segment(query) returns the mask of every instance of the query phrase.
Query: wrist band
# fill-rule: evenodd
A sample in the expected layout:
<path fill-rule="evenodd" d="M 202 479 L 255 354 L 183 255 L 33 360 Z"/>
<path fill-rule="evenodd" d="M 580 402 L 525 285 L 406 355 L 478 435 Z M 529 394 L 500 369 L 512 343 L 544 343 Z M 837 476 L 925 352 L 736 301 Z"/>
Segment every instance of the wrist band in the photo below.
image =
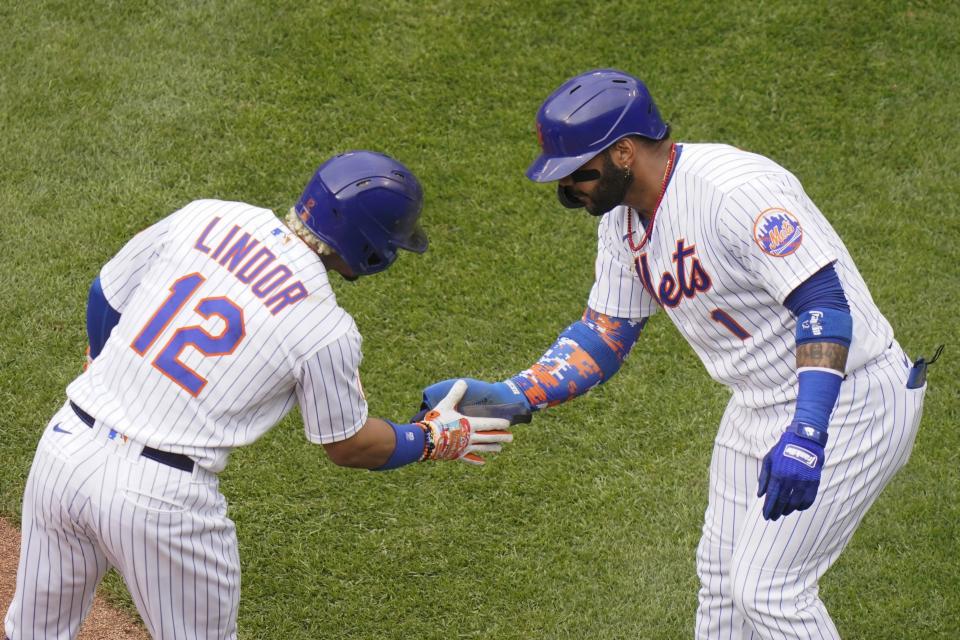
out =
<path fill-rule="evenodd" d="M 372 470 L 377 471 L 385 471 L 419 461 L 424 458 L 426 447 L 425 442 L 427 438 L 424 427 L 417 423 L 408 423 L 400 425 L 386 419 L 394 430 L 395 438 L 395 448 L 386 462 L 381 466 Z"/>

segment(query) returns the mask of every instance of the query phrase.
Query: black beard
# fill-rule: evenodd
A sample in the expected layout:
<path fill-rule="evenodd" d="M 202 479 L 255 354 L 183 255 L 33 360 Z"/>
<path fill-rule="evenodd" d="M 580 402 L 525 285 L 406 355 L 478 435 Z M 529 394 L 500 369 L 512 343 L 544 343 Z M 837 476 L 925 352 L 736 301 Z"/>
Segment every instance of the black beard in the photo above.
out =
<path fill-rule="evenodd" d="M 591 204 L 585 206 L 587 210 L 592 216 L 601 216 L 623 203 L 627 192 L 633 181 L 633 176 L 631 170 L 618 168 L 612 161 L 608 153 L 604 153 L 602 174 L 594 193 L 590 198 Z"/>

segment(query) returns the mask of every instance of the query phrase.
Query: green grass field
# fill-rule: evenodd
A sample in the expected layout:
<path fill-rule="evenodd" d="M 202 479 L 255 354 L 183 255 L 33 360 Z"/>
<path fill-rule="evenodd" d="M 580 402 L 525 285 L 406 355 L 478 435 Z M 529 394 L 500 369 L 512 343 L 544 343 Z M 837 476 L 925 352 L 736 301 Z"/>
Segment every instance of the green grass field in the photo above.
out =
<path fill-rule="evenodd" d="M 730 2 L 435 1 L 13 2 L 0 4 L 0 236 L 2 240 L 0 323 L 0 514 L 18 522 L 23 487 L 38 436 L 82 363 L 86 289 L 99 268 L 132 234 L 194 198 L 238 199 L 284 211 L 322 159 L 352 147 L 378 149 L 405 161 L 424 181 L 430 251 L 420 258 L 406 253 L 388 274 L 334 286 L 364 335 L 363 380 L 373 415 L 408 418 L 425 384 L 458 374 L 499 380 L 529 365 L 582 310 L 592 281 L 596 221 L 560 208 L 551 189 L 528 182 L 521 173 L 537 152 L 533 119 L 542 99 L 567 77 L 595 66 L 619 67 L 645 79 L 680 141 L 724 141 L 768 155 L 793 171 L 840 233 L 902 344 L 915 356 L 945 342 L 948 350 L 932 372 L 924 419 L 911 460 L 869 513 L 851 545 L 822 582 L 821 592 L 844 638 L 960 638 L 960 348 L 957 246 L 960 239 L 960 5 L 950 1 Z M 694 555 L 706 501 L 708 459 L 727 392 L 714 382 L 665 316 L 652 320 L 620 375 L 592 394 L 546 413 L 516 431 L 516 443 L 482 470 L 458 464 L 418 465 L 384 475 L 337 468 L 303 438 L 299 418 L 293 414 L 254 446 L 236 453 L 221 482 L 239 531 L 243 573 L 241 638 L 667 638 L 691 638 L 698 585 Z M 130 608 L 123 584 L 112 575 L 105 585 L 113 601 Z"/>

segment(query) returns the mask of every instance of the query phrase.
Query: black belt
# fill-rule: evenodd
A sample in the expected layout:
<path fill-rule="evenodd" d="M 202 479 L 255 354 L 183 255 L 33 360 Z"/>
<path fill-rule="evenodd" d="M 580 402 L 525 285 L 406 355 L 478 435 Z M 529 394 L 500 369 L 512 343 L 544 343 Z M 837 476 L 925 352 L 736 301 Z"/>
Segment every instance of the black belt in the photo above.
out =
<path fill-rule="evenodd" d="M 167 452 L 145 446 L 141 453 L 142 456 L 174 468 L 187 472 L 192 472 L 194 467 L 194 461 L 185 455 Z M 71 400 L 70 405 L 78 417 L 91 428 L 94 426 L 95 420 L 92 416 L 84 411 Z"/>

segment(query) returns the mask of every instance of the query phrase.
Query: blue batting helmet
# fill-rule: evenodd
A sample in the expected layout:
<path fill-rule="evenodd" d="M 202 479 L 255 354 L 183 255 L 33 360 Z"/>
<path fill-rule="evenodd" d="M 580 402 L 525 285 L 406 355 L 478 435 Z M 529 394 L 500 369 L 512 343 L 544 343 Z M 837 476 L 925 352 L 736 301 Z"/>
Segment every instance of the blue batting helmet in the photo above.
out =
<path fill-rule="evenodd" d="M 386 155 L 368 151 L 351 151 L 331 158 L 318 168 L 295 207 L 296 213 L 308 229 L 333 249 L 357 275 L 369 275 L 385 270 L 396 260 L 398 248 L 423 254 L 427 247 L 427 237 L 418 223 L 423 201 L 422 188 L 416 177 L 402 164 Z"/>
<path fill-rule="evenodd" d="M 544 101 L 537 115 L 537 132 L 542 154 L 526 170 L 527 177 L 536 182 L 548 182 L 562 179 L 623 137 L 630 135 L 638 135 L 659 141 L 668 135 L 668 126 L 664 123 L 648 90 L 642 81 L 624 72 L 612 69 L 599 69 L 583 73 L 565 82 Z"/>

